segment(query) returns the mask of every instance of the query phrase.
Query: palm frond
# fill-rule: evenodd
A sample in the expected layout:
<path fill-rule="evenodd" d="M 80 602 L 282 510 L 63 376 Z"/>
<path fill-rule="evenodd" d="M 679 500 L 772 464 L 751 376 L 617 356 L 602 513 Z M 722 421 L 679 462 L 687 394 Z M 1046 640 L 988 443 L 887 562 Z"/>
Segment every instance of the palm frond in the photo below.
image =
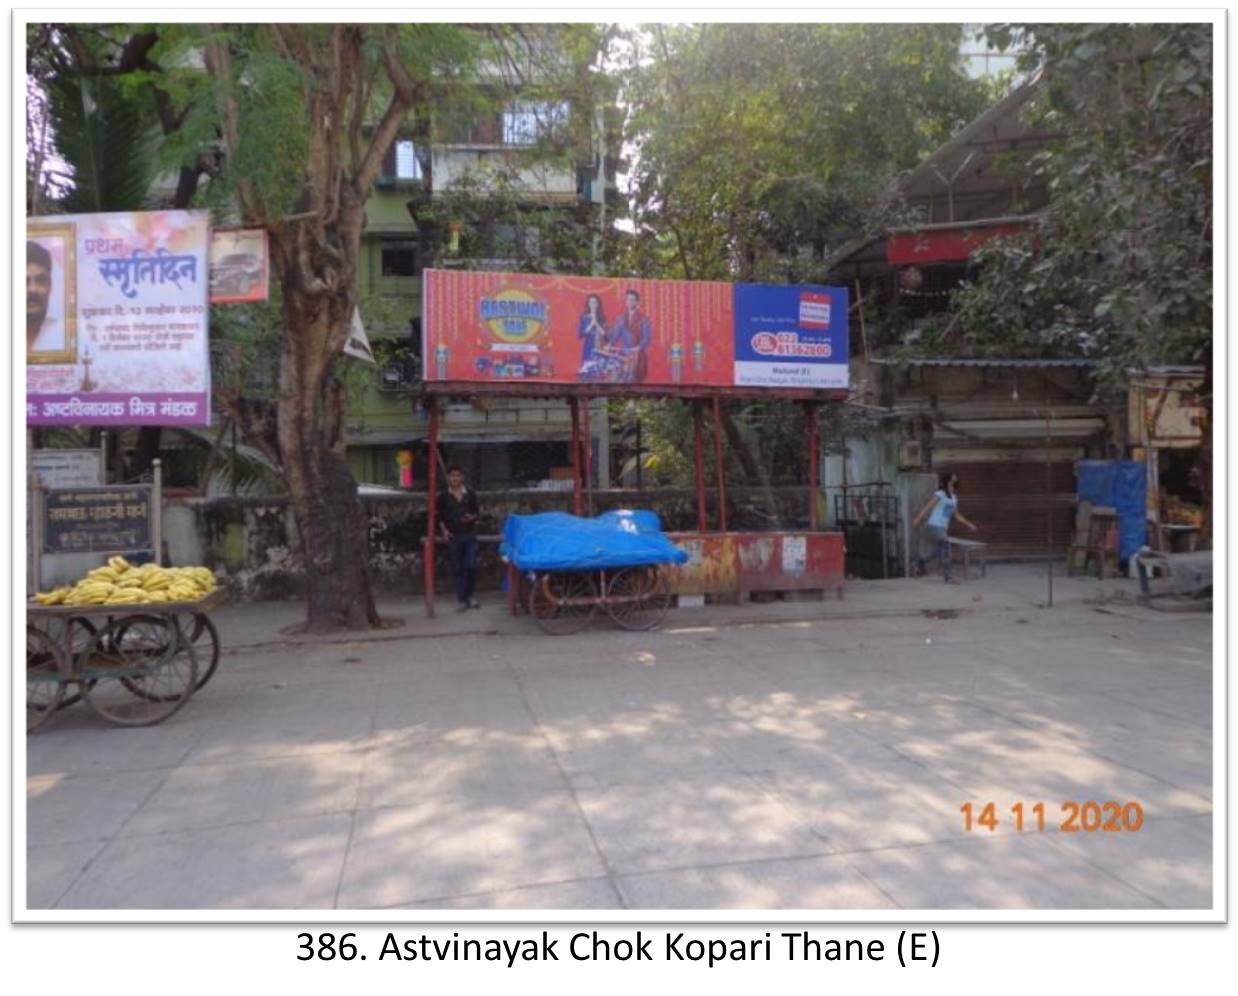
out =
<path fill-rule="evenodd" d="M 48 111 L 60 157 L 73 168 L 72 189 L 60 200 L 60 206 L 68 213 L 138 210 L 144 207 L 156 172 L 154 130 L 149 111 L 135 95 L 130 95 L 108 80 L 66 74 L 50 81 Z"/>
<path fill-rule="evenodd" d="M 233 450 L 230 440 L 225 438 L 219 445 L 205 493 L 209 496 L 232 494 L 234 478 L 236 493 L 248 496 L 265 496 L 283 493 L 284 489 L 279 469 L 257 448 L 241 443 Z M 199 462 L 199 480 L 205 471 L 217 438 L 217 431 L 209 429 L 179 428 L 170 431 L 183 448 L 194 452 Z"/>

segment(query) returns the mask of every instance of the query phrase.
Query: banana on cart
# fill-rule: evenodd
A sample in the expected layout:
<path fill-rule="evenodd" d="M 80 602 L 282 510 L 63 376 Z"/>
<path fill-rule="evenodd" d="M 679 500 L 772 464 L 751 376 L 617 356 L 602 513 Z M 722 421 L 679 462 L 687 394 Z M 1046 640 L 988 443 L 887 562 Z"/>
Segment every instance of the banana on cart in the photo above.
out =
<path fill-rule="evenodd" d="M 217 586 L 214 574 L 204 566 L 164 567 L 151 563 L 135 566 L 120 556 L 112 556 L 106 564 L 90 571 L 74 585 L 59 587 L 34 595 L 36 604 L 47 606 L 61 605 L 68 606 L 152 604 L 197 601 L 214 591 Z"/>

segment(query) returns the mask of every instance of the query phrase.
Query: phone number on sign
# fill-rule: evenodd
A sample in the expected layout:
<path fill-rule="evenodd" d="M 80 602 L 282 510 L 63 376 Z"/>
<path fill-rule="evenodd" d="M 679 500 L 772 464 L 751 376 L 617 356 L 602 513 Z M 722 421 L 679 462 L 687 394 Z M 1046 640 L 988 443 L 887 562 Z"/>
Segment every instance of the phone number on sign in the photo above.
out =
<path fill-rule="evenodd" d="M 1020 801 L 1011 805 L 1007 814 L 999 811 L 994 802 L 980 803 L 967 802 L 960 807 L 965 831 L 986 830 L 993 833 L 1007 819 L 1017 832 L 1055 830 L 1066 833 L 1121 832 L 1137 832 L 1142 828 L 1144 817 L 1143 807 L 1139 802 L 1098 801 L 1067 801 L 1060 803 L 1060 811 L 1058 816 L 1047 815 L 1047 806 L 1043 801 L 1030 804 Z"/>

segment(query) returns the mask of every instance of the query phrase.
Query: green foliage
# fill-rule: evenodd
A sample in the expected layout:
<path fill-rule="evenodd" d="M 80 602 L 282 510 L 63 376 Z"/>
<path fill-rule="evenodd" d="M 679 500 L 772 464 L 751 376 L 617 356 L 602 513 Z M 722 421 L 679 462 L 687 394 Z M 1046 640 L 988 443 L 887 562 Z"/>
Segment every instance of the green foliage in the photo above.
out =
<path fill-rule="evenodd" d="M 148 98 L 138 99 L 103 77 L 96 78 L 56 76 L 48 84 L 48 112 L 60 157 L 74 169 L 72 187 L 56 206 L 66 213 L 138 210 L 145 206 L 156 169 L 154 115 Z"/>
<path fill-rule="evenodd" d="M 967 353 L 995 352 L 1040 357 L 1084 355 L 1097 360 L 1106 383 L 1120 384 L 1127 369 L 1160 364 L 1210 364 L 1212 336 L 1212 42 L 1210 25 L 1037 25 L 1022 26 L 1022 36 L 1031 40 L 1027 61 L 1043 65 L 1045 94 L 1033 113 L 1048 133 L 1066 136 L 1051 143 L 1036 163 L 1052 194 L 1040 231 L 1029 237 L 992 242 L 975 256 L 982 276 L 954 298 Z M 992 30 L 991 38 L 1005 44 L 1021 30 L 1005 24 Z"/>
<path fill-rule="evenodd" d="M 638 235 L 618 262 L 623 269 L 646 276 L 697 279 L 801 280 L 824 277 L 823 258 L 843 243 L 884 220 L 890 181 L 898 171 L 911 167 L 984 107 L 986 86 L 966 77 L 959 64 L 959 25 L 713 25 L 649 27 L 633 33 L 623 92 L 629 108 L 627 139 L 639 150 L 632 176 L 632 209 Z"/>

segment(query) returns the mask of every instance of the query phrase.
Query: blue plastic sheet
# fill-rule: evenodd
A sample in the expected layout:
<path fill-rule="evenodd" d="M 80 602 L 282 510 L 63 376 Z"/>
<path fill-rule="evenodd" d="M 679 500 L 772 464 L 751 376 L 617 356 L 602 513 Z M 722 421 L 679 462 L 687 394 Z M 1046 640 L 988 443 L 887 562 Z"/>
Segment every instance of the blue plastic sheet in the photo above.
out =
<path fill-rule="evenodd" d="M 1079 501 L 1088 501 L 1097 506 L 1114 506 L 1114 482 L 1116 474 L 1116 461 L 1108 460 L 1081 460 L 1076 463 L 1077 483 L 1077 493 Z"/>
<path fill-rule="evenodd" d="M 662 532 L 657 514 L 647 510 L 624 510 L 604 513 L 595 518 L 584 518 L 562 513 L 544 513 L 532 515 L 510 515 L 504 525 L 500 556 L 523 571 L 558 571 L 591 570 L 669 563 L 682 564 L 688 560 L 688 554 L 674 545 Z"/>
<path fill-rule="evenodd" d="M 1146 468 L 1143 462 L 1116 460 L 1084 460 L 1077 463 L 1077 499 L 1089 501 L 1096 505 L 1114 508 L 1118 515 L 1118 553 L 1120 561 L 1125 561 L 1147 542 L 1146 515 Z"/>

